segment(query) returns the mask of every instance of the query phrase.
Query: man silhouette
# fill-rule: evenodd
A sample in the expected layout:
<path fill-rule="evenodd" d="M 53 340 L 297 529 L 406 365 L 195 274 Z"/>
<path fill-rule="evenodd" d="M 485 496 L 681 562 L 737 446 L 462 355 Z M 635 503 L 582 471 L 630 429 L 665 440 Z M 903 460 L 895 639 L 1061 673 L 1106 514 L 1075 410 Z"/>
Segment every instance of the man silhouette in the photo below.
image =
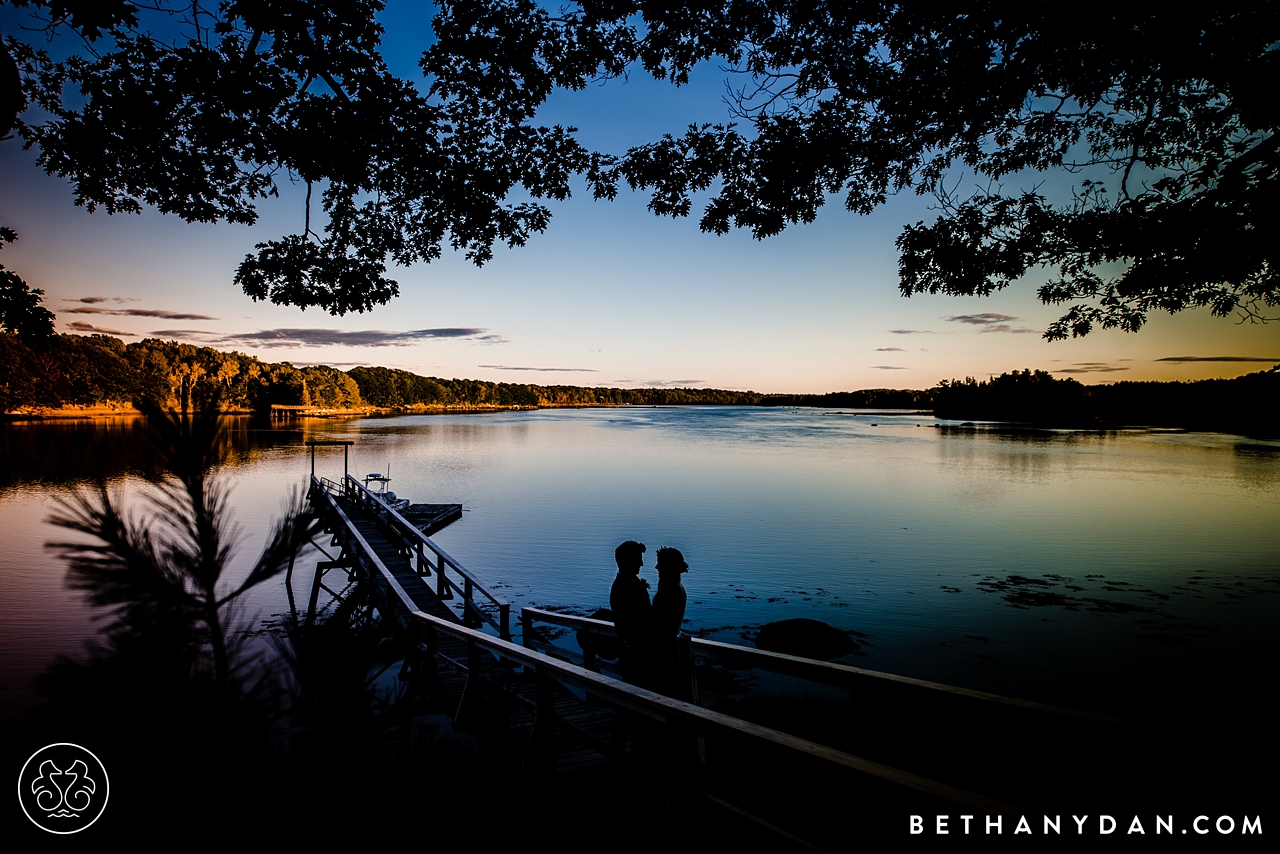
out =
<path fill-rule="evenodd" d="M 620 643 L 619 666 L 623 680 L 630 684 L 649 687 L 650 677 L 650 639 L 652 632 L 652 615 L 647 581 L 638 577 L 646 547 L 641 543 L 629 540 L 616 547 L 615 554 L 618 572 L 611 589 L 610 602 L 615 627 Z"/>

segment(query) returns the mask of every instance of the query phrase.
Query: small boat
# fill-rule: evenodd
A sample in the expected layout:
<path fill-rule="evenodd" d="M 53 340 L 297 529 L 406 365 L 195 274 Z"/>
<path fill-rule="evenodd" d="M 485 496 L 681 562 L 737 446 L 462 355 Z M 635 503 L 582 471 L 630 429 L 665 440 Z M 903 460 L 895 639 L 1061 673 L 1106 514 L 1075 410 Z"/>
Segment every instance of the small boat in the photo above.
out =
<path fill-rule="evenodd" d="M 400 498 L 387 488 L 391 478 L 389 474 L 385 475 L 375 472 L 367 475 L 364 479 L 364 485 L 367 490 L 391 509 L 397 512 L 402 513 L 408 510 L 411 504 L 410 499 Z"/>

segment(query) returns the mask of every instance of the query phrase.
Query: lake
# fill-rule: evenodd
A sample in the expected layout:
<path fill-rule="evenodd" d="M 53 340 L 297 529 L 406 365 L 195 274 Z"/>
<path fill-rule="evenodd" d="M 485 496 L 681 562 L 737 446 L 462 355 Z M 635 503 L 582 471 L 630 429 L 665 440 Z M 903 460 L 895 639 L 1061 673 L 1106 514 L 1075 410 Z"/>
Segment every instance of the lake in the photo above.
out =
<path fill-rule="evenodd" d="M 433 538 L 512 603 L 590 612 L 608 604 L 615 545 L 630 538 L 648 545 L 644 577 L 657 584 L 652 568 L 658 546 L 681 548 L 688 563 L 688 631 L 728 642 L 747 643 L 761 623 L 806 616 L 858 633 L 859 649 L 845 660 L 866 667 L 1031 698 L 1099 707 L 1152 703 L 1151 685 L 1275 659 L 1280 599 L 1280 445 L 1225 435 L 1146 430 L 1099 432 L 1022 430 L 995 424 L 963 425 L 914 414 L 740 407 L 623 408 L 308 420 L 285 428 L 234 418 L 228 457 L 215 474 L 230 481 L 244 540 L 238 565 L 245 571 L 260 547 L 268 519 L 310 472 L 305 439 L 351 439 L 351 473 L 391 470 L 394 491 L 417 502 L 462 503 L 464 518 Z M 60 654 L 74 654 L 96 633 L 93 610 L 64 585 L 65 569 L 44 544 L 68 536 L 45 521 L 59 498 L 103 480 L 142 508 L 150 470 L 131 421 L 9 424 L 1 427 L 0 526 L 5 547 L 0 556 L 0 715 L 9 716 L 30 702 L 30 680 Z M 249 605 L 254 628 L 271 627 L 286 606 L 282 579 L 256 590 Z M 342 473 L 342 450 L 321 450 L 316 473 L 335 478 Z"/>

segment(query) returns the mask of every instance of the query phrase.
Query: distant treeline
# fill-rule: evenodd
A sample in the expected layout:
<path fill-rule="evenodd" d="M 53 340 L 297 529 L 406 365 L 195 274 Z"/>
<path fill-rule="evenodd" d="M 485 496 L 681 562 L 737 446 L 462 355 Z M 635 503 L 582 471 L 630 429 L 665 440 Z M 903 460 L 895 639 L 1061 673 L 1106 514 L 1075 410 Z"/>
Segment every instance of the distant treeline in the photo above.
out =
<path fill-rule="evenodd" d="M 986 381 L 944 381 L 931 391 L 934 415 L 948 419 L 1010 421 L 1062 427 L 1105 427 L 1129 425 L 1157 426 L 1263 435 L 1276 434 L 1275 401 L 1280 398 L 1280 365 L 1267 370 L 1232 379 L 1211 379 L 1187 382 L 1146 382 L 1124 381 L 1106 385 L 1085 386 L 1073 379 L 1056 379 L 1047 372 L 1027 370 L 1004 374 Z"/>
<path fill-rule="evenodd" d="M 384 367 L 357 367 L 346 373 L 327 366 L 296 367 L 288 363 L 268 363 L 244 354 L 153 339 L 128 344 L 107 335 L 56 335 L 29 342 L 10 332 L 0 332 L 0 408 L 7 412 L 26 407 L 54 407 L 153 402 L 170 409 L 218 407 L 233 410 L 263 410 L 274 404 L 328 408 L 460 408 L 628 405 L 740 405 L 931 410 L 940 417 L 963 420 L 1013 421 L 1047 426 L 1084 427 L 1151 425 L 1259 434 L 1276 432 L 1272 411 L 1280 386 L 1280 367 L 1234 379 L 1187 382 L 1125 382 L 1091 387 L 1041 371 L 1017 371 L 979 382 L 974 379 L 944 381 L 929 390 L 884 389 L 792 395 L 695 388 L 632 389 L 521 384 L 427 377 Z"/>
<path fill-rule="evenodd" d="M 327 366 L 296 367 L 287 362 L 269 363 L 248 355 L 156 339 L 130 343 L 105 335 L 54 335 L 27 342 L 13 333 L 0 332 L 0 408 L 4 413 L 24 408 L 111 405 L 148 401 L 170 409 L 262 410 L 274 405 L 303 405 L 334 409 L 420 407 L 472 408 L 554 406 L 724 404 L 751 405 L 762 401 L 762 394 L 710 389 L 634 389 L 545 386 L 425 377 L 406 371 L 377 367 L 357 367 L 347 373 Z"/>
<path fill-rule="evenodd" d="M 305 405 L 341 408 L 360 406 L 361 400 L 357 384 L 347 373 L 325 366 L 297 368 L 287 363 L 270 364 L 248 355 L 153 339 L 128 344 L 106 335 L 56 335 L 29 343 L 10 333 L 0 333 L 0 405 L 6 413 L 22 407 L 86 406 L 147 401 L 172 409 L 220 408 L 248 410 L 265 408 L 272 404 Z"/>
<path fill-rule="evenodd" d="M 449 380 L 419 376 L 407 371 L 376 367 L 357 367 L 347 373 L 357 382 L 362 397 L 368 404 L 381 407 L 426 406 L 558 406 L 717 404 L 724 405 L 752 405 L 760 402 L 763 396 L 754 392 L 741 392 L 712 389 L 633 389 L 494 383 L 480 380 L 458 379 Z"/>

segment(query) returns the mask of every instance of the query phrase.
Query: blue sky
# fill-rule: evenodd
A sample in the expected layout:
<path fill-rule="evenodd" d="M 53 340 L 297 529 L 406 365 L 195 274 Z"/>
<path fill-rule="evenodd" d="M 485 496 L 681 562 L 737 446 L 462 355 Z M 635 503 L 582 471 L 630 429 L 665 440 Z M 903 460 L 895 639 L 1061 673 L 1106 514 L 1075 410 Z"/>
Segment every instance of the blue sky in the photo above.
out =
<path fill-rule="evenodd" d="M 19 230 L 20 242 L 5 249 L 0 260 L 45 293 L 62 330 L 116 329 L 126 341 L 157 334 L 296 363 L 381 364 L 437 376 L 583 385 L 700 385 L 771 392 L 814 392 L 875 387 L 927 387 L 945 378 L 992 374 L 1027 367 L 1051 370 L 1089 382 L 1231 376 L 1270 366 L 1269 362 L 1161 361 L 1181 357 L 1280 357 L 1280 324 L 1244 325 L 1200 311 L 1156 317 L 1138 335 L 1110 331 L 1067 342 L 1047 343 L 1039 334 L 1058 312 L 1035 301 L 1035 279 L 989 298 L 901 297 L 897 290 L 895 239 L 903 224 L 933 217 L 929 198 L 901 195 L 867 218 L 850 215 L 834 198 L 814 222 L 761 242 L 744 233 L 716 236 L 699 233 L 696 217 L 660 220 L 645 209 L 646 197 L 624 191 L 615 202 L 595 202 L 583 193 L 553 208 L 551 227 L 520 250 L 501 250 L 480 270 L 458 255 L 394 272 L 403 296 L 369 314 L 334 318 L 322 312 L 254 303 L 232 283 L 235 267 L 256 242 L 301 230 L 303 211 L 300 187 L 264 204 L 256 226 L 192 225 L 156 213 L 111 217 L 74 208 L 67 183 L 44 175 L 15 139 L 0 143 L 0 221 Z M 697 121 L 725 121 L 724 72 L 708 64 L 689 86 L 678 90 L 638 74 L 578 93 L 556 93 L 538 120 L 577 126 L 584 145 L 617 153 Z M 416 57 L 429 32 L 429 14 L 423 4 L 392 3 L 386 15 L 388 58 L 396 72 L 416 75 Z M 405 334 L 442 328 L 454 333 Z"/>

